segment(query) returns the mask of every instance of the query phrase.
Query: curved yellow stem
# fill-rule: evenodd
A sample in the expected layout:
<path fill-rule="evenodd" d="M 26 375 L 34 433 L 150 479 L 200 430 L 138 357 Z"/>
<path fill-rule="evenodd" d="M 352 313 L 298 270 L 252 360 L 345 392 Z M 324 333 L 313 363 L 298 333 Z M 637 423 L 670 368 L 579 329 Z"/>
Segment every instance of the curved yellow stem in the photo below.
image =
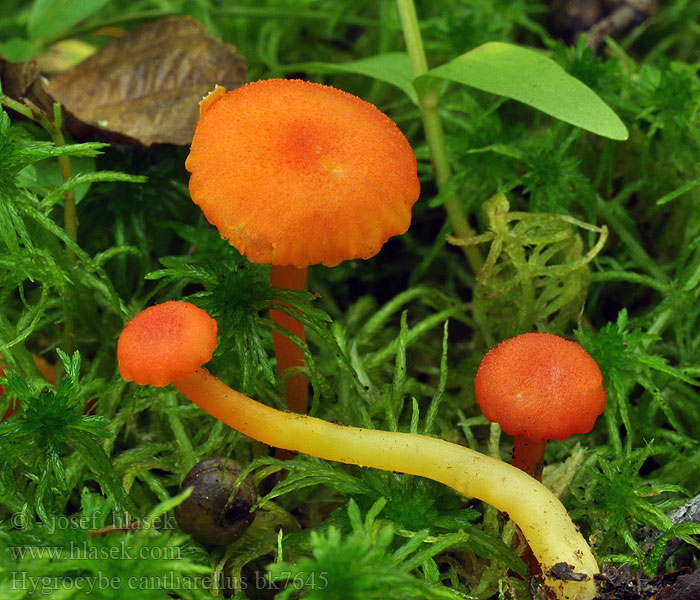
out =
<path fill-rule="evenodd" d="M 230 388 L 202 368 L 192 375 L 172 382 L 177 389 L 211 415 L 250 437 L 272 446 L 304 453 L 328 460 L 391 471 L 397 471 L 425 477 L 448 485 L 465 496 L 480 499 L 507 513 L 520 528 L 535 556 L 541 564 L 546 586 L 561 600 L 591 600 L 595 595 L 594 575 L 600 571 L 588 545 L 555 495 L 534 479 L 511 465 L 461 446 L 438 439 L 414 434 L 388 432 L 338 425 L 304 415 L 282 412 L 259 403 Z"/>

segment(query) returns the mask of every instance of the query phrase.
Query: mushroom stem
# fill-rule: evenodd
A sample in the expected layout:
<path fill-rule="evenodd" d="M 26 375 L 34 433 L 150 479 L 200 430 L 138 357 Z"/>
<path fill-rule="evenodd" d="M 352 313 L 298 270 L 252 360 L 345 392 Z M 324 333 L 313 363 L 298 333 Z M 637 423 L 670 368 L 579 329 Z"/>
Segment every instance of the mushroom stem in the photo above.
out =
<path fill-rule="evenodd" d="M 303 353 L 286 336 L 273 331 L 273 341 L 277 362 L 278 377 L 281 377 L 286 369 L 305 365 Z M 270 284 L 274 286 L 294 290 L 304 290 L 306 286 L 308 267 L 299 268 L 292 266 L 285 266 L 271 265 Z M 308 406 L 308 380 L 302 376 L 294 376 L 288 381 L 286 389 L 286 401 L 289 409 L 298 413 L 306 413 Z M 271 319 L 301 339 L 305 341 L 305 332 L 303 324 L 289 315 L 277 310 L 270 310 Z"/>
<path fill-rule="evenodd" d="M 523 435 L 515 435 L 513 442 L 513 448 L 511 464 L 533 478 L 540 482 L 542 481 L 542 475 L 545 449 L 547 440 L 532 440 Z M 532 573 L 536 574 L 541 572 L 539 568 L 530 548 L 526 547 L 524 551 L 520 554 L 521 559 L 528 564 Z"/>
<path fill-rule="evenodd" d="M 542 475 L 544 455 L 547 440 L 533 440 L 521 435 L 514 435 L 512 459 L 511 464 L 534 478 L 538 481 L 542 482 Z"/>
<path fill-rule="evenodd" d="M 227 386 L 201 367 L 193 375 L 174 380 L 173 385 L 205 411 L 249 437 L 276 447 L 308 454 L 324 459 L 390 471 L 398 471 L 429 478 L 449 486 L 465 496 L 480 499 L 507 513 L 520 528 L 543 569 L 545 584 L 557 598 L 572 600 L 591 600 L 595 595 L 594 575 L 600 571 L 588 545 L 555 495 L 527 474 L 501 461 L 461 446 L 438 439 L 414 434 L 389 432 L 338 425 L 305 415 L 281 412 L 251 399 Z"/>

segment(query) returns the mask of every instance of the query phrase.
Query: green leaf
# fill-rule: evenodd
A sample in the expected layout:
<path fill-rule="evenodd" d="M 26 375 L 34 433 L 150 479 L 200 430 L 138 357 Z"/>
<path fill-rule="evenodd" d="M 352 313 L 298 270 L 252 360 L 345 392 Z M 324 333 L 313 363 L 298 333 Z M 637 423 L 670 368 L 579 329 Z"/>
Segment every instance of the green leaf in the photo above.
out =
<path fill-rule="evenodd" d="M 12 37 L 1 44 L 0 45 L 0 55 L 12 62 L 18 62 L 27 61 L 34 57 L 39 52 L 36 46 L 30 42 L 22 38 L 16 37 Z"/>
<path fill-rule="evenodd" d="M 420 94 L 426 87 L 431 76 L 464 84 L 485 91 L 517 100 L 561 120 L 602 136 L 617 140 L 626 140 L 629 134 L 624 124 L 608 105 L 592 90 L 580 81 L 569 75 L 556 63 L 538 51 L 500 42 L 488 42 L 430 71 L 415 82 Z"/>
<path fill-rule="evenodd" d="M 440 372 L 439 383 L 435 394 L 429 406 L 425 422 L 423 434 L 427 435 L 431 435 L 435 427 L 437 418 L 438 411 L 442 401 L 447 384 L 448 370 L 447 362 L 448 344 L 448 325 L 449 321 L 445 321 L 443 328 L 442 355 L 440 363 Z"/>
<path fill-rule="evenodd" d="M 292 65 L 285 65 L 286 71 L 290 68 L 317 73 L 351 73 L 363 75 L 388 83 L 397 87 L 407 94 L 414 104 L 418 104 L 418 96 L 413 85 L 413 75 L 409 57 L 406 53 L 392 52 L 344 63 L 309 62 Z"/>
<path fill-rule="evenodd" d="M 49 206 L 62 200 L 65 193 L 71 190 L 75 190 L 75 198 L 77 203 L 82 199 L 89 188 L 91 183 L 96 182 L 118 181 L 122 182 L 139 183 L 144 183 L 148 179 L 144 176 L 131 175 L 124 173 L 111 171 L 101 170 L 94 172 L 84 172 L 73 175 L 61 183 L 56 182 L 57 186 L 48 193 L 42 201 L 42 205 Z"/>
<path fill-rule="evenodd" d="M 187 487 L 184 491 L 158 504 L 149 512 L 148 516 L 144 521 L 144 528 L 152 528 L 154 523 L 157 523 L 159 518 L 168 512 L 181 504 L 191 495 L 194 488 L 192 487 Z"/>
<path fill-rule="evenodd" d="M 42 195 L 62 184 L 64 180 L 57 160 L 44 160 L 39 162 L 25 166 L 17 175 L 17 184 Z M 91 157 L 75 157 L 70 162 L 73 174 L 95 174 L 95 159 Z M 80 201 L 89 190 L 90 182 L 75 185 L 74 191 L 76 203 Z"/>
<path fill-rule="evenodd" d="M 666 204 L 672 201 L 686 193 L 694 189 L 700 185 L 700 179 L 694 179 L 671 192 L 665 195 L 656 201 L 657 206 Z"/>
<path fill-rule="evenodd" d="M 64 31 L 82 21 L 105 5 L 108 0 L 37 0 L 32 9 L 28 25 L 29 39 L 45 39 Z"/>

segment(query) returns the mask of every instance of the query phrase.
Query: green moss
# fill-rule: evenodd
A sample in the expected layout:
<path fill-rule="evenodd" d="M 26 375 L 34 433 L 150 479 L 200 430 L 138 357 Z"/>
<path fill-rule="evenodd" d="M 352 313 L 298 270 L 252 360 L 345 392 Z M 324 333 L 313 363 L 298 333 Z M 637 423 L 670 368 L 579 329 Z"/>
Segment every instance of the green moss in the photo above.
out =
<path fill-rule="evenodd" d="M 16 99 L 0 96 L 0 290 L 1 415 L 17 407 L 0 425 L 0 597 L 24 598 L 29 590 L 12 582 L 18 572 L 47 591 L 61 585 L 62 598 L 82 597 L 77 578 L 116 577 L 123 587 L 106 587 L 96 598 L 308 597 L 313 598 L 509 598 L 530 596 L 516 536 L 506 518 L 437 484 L 396 473 L 381 473 L 300 456 L 286 462 L 206 415 L 172 389 L 138 388 L 119 378 L 115 343 L 127 319 L 157 301 L 188 298 L 219 321 L 219 346 L 209 368 L 227 384 L 282 409 L 272 347 L 271 306 L 299 315 L 307 329 L 307 343 L 294 339 L 306 356 L 315 416 L 345 424 L 438 436 L 508 460 L 511 440 L 487 424 L 474 400 L 473 377 L 484 352 L 504 338 L 533 329 L 577 338 L 602 367 L 609 405 L 591 433 L 548 445 L 547 462 L 567 506 L 600 560 L 639 566 L 649 575 L 697 564 L 697 525 L 672 524 L 666 513 L 700 491 L 700 366 L 700 148 L 697 3 L 675 0 L 663 3 L 654 19 L 610 39 L 606 51 L 595 56 L 583 39 L 567 48 L 550 33 L 543 3 L 533 0 L 416 3 L 429 67 L 440 66 L 485 42 L 496 40 L 538 48 L 594 91 L 621 117 L 631 134 L 624 143 L 603 139 L 507 98 L 444 81 L 417 90 L 438 99 L 443 151 L 436 160 L 434 136 L 429 141 L 420 110 L 403 91 L 384 80 L 325 67 L 407 49 L 394 2 L 310 0 L 152 5 L 114 1 L 67 19 L 47 38 L 31 23 L 52 2 L 8 2 L 0 27 L 0 50 L 34 58 L 59 38 L 102 44 L 100 26 L 132 27 L 153 18 L 191 14 L 247 59 L 250 79 L 298 74 L 345 89 L 377 104 L 395 120 L 415 149 L 422 189 L 409 232 L 388 242 L 376 258 L 311 269 L 307 293 L 271 288 L 266 267 L 249 263 L 209 225 L 187 195 L 186 148 L 62 141 L 52 121 Z M 233 456 L 253 475 L 262 495 L 255 521 L 242 539 L 225 548 L 205 548 L 173 527 L 133 527 L 133 518 L 169 516 L 183 476 L 197 460 L 214 455 Z M 109 558 L 110 548 L 146 548 L 147 560 Z M 95 555 L 86 560 L 56 556 L 83 542 Z M 57 368 L 55 382 L 48 382 L 37 366 L 36 355 Z M 678 534 L 683 546 L 666 561 L 664 546 Z M 58 159 L 73 165 L 73 177 L 62 180 Z M 65 219 L 71 196 L 77 200 L 77 220 Z"/>

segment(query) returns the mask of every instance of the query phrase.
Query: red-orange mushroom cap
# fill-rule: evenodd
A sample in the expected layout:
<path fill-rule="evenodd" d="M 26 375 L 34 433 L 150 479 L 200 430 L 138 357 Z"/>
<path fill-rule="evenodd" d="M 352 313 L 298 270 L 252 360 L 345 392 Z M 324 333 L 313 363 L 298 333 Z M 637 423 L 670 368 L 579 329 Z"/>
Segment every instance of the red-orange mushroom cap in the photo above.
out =
<path fill-rule="evenodd" d="M 251 83 L 224 94 L 216 91 L 205 100 L 185 167 L 192 173 L 189 186 L 192 199 L 227 240 L 252 262 L 301 267 L 322 263 L 331 267 L 347 259 L 374 257 L 389 237 L 404 233 L 410 225 L 412 207 L 420 193 L 415 156 L 408 141 L 395 124 L 375 106 L 339 89 L 299 80 L 268 79 Z"/>
<path fill-rule="evenodd" d="M 170 301 L 147 308 L 128 323 L 119 338 L 117 351 L 120 373 L 123 379 L 135 382 L 140 385 L 150 385 L 162 388 L 175 380 L 191 375 L 202 365 L 210 360 L 217 343 L 217 322 L 203 310 L 190 303 L 182 301 Z"/>
<path fill-rule="evenodd" d="M 535 440 L 563 440 L 575 433 L 585 433 L 591 430 L 597 418 L 605 408 L 606 394 L 603 388 L 601 371 L 591 356 L 579 345 L 555 335 L 542 333 L 528 333 L 504 341 L 486 355 L 477 372 L 475 384 L 476 399 L 488 420 L 499 423 L 507 434 Z"/>

